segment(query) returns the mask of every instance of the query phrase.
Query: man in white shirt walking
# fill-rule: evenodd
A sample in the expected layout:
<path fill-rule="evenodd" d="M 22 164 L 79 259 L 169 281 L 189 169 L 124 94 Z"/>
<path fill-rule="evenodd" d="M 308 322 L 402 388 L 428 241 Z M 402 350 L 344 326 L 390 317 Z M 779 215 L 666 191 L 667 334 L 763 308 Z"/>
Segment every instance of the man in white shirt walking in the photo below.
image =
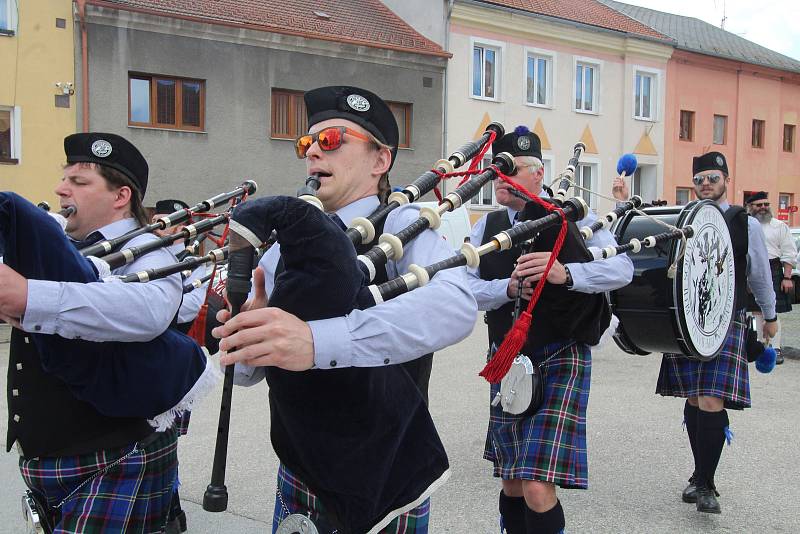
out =
<path fill-rule="evenodd" d="M 767 193 L 762 190 L 750 196 L 747 200 L 747 207 L 749 214 L 758 220 L 764 233 L 776 297 L 776 312 L 781 313 L 791 311 L 792 296 L 794 292 L 794 285 L 791 276 L 798 252 L 789 228 L 785 223 L 775 218 L 772 213 Z M 771 343 L 777 354 L 776 364 L 782 364 L 784 360 L 781 350 L 781 328 L 779 319 L 777 333 Z M 763 324 L 763 316 L 757 312 L 753 312 L 757 322 L 757 331 L 761 333 Z"/>

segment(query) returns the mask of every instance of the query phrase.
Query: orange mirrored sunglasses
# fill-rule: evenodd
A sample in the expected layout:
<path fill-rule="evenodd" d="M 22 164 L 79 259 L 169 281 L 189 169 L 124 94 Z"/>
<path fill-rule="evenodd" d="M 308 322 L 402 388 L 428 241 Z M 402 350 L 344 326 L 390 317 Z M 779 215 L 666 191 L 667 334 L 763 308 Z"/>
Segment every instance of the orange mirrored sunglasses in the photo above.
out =
<path fill-rule="evenodd" d="M 366 142 L 373 142 L 369 137 L 349 128 L 341 126 L 324 128 L 316 133 L 304 135 L 298 138 L 295 143 L 296 153 L 298 158 L 302 159 L 306 157 L 307 152 L 316 141 L 322 151 L 334 151 L 341 147 L 345 133 Z"/>

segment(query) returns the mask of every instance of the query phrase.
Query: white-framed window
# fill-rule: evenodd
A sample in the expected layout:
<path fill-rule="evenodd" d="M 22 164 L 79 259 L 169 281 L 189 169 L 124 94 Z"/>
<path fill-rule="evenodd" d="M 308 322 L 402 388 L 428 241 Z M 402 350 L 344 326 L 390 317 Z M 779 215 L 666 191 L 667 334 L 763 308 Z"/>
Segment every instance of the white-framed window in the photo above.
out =
<path fill-rule="evenodd" d="M 20 148 L 21 134 L 20 136 L 21 122 L 20 111 L 19 107 L 14 107 L 0 106 L 0 164 L 18 164 L 20 159 Z"/>
<path fill-rule="evenodd" d="M 552 108 L 554 91 L 555 53 L 550 51 L 532 48 L 526 48 L 526 53 L 523 78 L 525 82 L 524 92 L 526 104 L 534 106 Z"/>
<path fill-rule="evenodd" d="M 478 194 L 470 199 L 470 206 L 476 208 L 497 209 L 499 205 L 496 200 L 494 188 L 494 181 L 491 181 L 482 187 Z M 488 168 L 492 161 L 493 156 L 490 151 L 487 151 L 480 165 L 481 170 Z"/>
<path fill-rule="evenodd" d="M 580 163 L 575 174 L 575 182 L 581 187 L 592 191 L 596 190 L 599 179 L 599 163 Z M 578 193 L 591 208 L 596 208 L 596 203 L 595 196 L 585 189 L 581 189 L 575 192 L 577 197 Z"/>
<path fill-rule="evenodd" d="M 13 35 L 16 31 L 17 21 L 17 0 L 0 0 L 0 34 L 9 34 Z"/>
<path fill-rule="evenodd" d="M 500 100 L 502 77 L 502 60 L 504 49 L 504 44 L 496 41 L 471 39 L 472 59 L 470 66 L 471 94 L 473 98 L 492 100 L 496 101 Z"/>
<path fill-rule="evenodd" d="M 574 62 L 575 66 L 574 95 L 574 108 L 575 112 L 599 114 L 599 98 L 600 76 L 601 62 L 592 59 L 576 57 Z"/>
<path fill-rule="evenodd" d="M 655 165 L 640 164 L 637 168 L 631 180 L 631 194 L 640 196 L 646 202 L 650 202 L 656 199 L 657 193 L 657 170 Z"/>
<path fill-rule="evenodd" d="M 676 187 L 676 205 L 684 205 L 688 204 L 691 198 L 692 194 L 694 190 L 688 187 Z"/>
<path fill-rule="evenodd" d="M 633 86 L 634 114 L 634 119 L 653 121 L 657 119 L 657 100 L 659 81 L 659 71 L 642 67 L 634 67 Z"/>
<path fill-rule="evenodd" d="M 543 165 L 544 171 L 542 184 L 548 185 L 553 182 L 554 177 L 553 173 L 554 163 L 554 156 L 548 155 L 543 154 L 541 160 Z"/>

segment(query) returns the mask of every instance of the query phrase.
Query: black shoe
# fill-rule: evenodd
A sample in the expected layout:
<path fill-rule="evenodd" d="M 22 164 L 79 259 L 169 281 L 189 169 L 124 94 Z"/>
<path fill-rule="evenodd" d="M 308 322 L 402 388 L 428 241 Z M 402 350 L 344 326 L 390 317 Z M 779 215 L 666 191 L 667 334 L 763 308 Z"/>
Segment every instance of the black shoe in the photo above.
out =
<path fill-rule="evenodd" d="M 710 513 L 717 514 L 721 514 L 721 508 L 717 499 L 716 491 L 704 486 L 696 487 L 696 508 L 698 512 Z"/>
<path fill-rule="evenodd" d="M 697 503 L 697 489 L 694 483 L 690 483 L 682 492 L 682 501 L 686 503 Z"/>
<path fill-rule="evenodd" d="M 694 473 L 688 481 L 689 483 L 682 493 L 682 501 L 686 503 L 696 503 L 697 499 L 696 489 L 696 483 Z"/>
<path fill-rule="evenodd" d="M 780 365 L 784 363 L 784 357 L 782 353 L 781 349 L 775 349 L 776 353 L 776 360 L 775 365 Z"/>
<path fill-rule="evenodd" d="M 174 518 L 169 520 L 166 526 L 165 534 L 180 534 L 187 531 L 187 524 L 185 512 L 181 510 Z"/>

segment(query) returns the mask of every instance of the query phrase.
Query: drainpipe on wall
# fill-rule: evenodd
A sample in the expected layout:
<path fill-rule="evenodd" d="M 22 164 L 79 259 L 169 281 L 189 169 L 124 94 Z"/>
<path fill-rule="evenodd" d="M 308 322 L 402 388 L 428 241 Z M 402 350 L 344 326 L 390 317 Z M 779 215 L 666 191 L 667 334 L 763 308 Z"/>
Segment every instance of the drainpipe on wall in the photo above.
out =
<path fill-rule="evenodd" d="M 89 120 L 88 63 L 87 29 L 85 16 L 86 0 L 76 0 L 80 22 L 81 34 L 81 59 L 82 93 L 82 132 L 89 132 Z"/>
<path fill-rule="evenodd" d="M 447 152 L 448 113 L 448 82 L 449 60 L 445 64 L 445 68 L 443 88 L 443 123 L 442 146 L 442 151 L 443 157 Z M 444 48 L 447 53 L 449 50 L 450 20 L 453 8 L 454 0 L 448 0 L 447 5 L 447 10 L 445 18 L 445 33 Z M 443 194 L 446 194 L 446 181 L 442 181 Z"/>

